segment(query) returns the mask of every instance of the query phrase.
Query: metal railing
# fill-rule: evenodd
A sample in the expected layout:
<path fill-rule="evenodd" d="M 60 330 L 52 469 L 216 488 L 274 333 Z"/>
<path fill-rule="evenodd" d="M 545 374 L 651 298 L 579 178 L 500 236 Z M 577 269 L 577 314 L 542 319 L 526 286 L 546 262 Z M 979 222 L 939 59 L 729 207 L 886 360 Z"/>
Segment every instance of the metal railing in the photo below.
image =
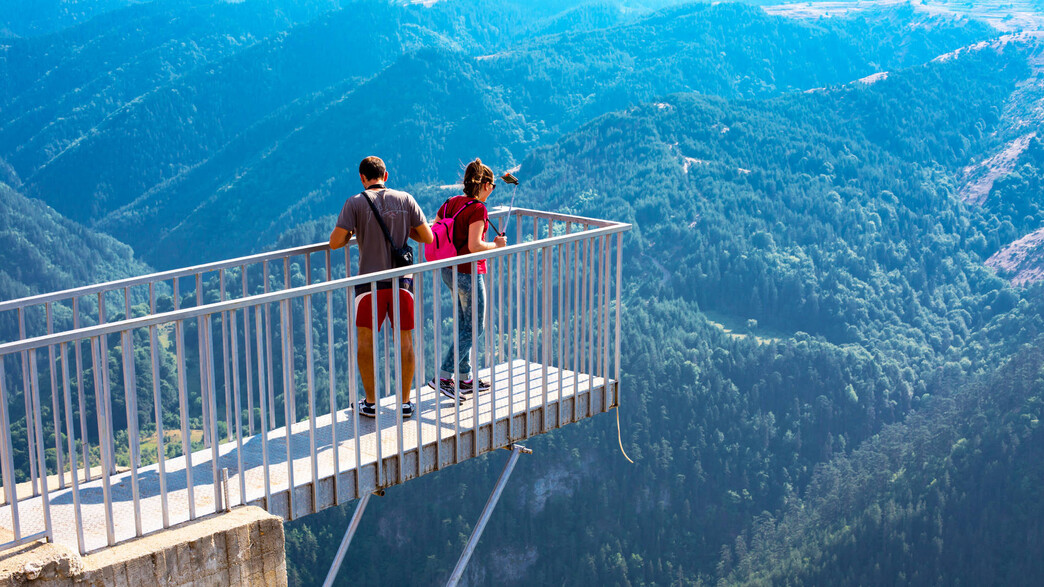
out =
<path fill-rule="evenodd" d="M 169 297 L 169 310 L 178 311 L 182 306 L 203 306 L 208 293 L 216 296 L 218 302 L 238 297 L 242 298 L 292 287 L 292 267 L 296 258 L 304 262 L 304 275 L 310 277 L 313 257 L 322 253 L 328 268 L 335 258 L 327 244 L 320 243 L 161 272 L 0 302 L 0 336 L 7 335 L 8 340 L 24 340 L 44 333 L 48 335 L 78 329 L 84 326 L 106 324 L 114 314 L 118 322 L 132 317 L 136 310 L 144 315 L 153 315 L 164 309 L 156 298 Z M 36 477 L 37 460 L 34 439 L 30 434 L 28 451 L 31 476 Z M 84 370 L 81 344 L 73 345 L 77 373 L 82 377 Z M 346 246 L 341 269 L 344 276 L 351 275 L 351 259 Z M 82 439 L 86 437 L 85 409 L 80 405 Z M 27 403 L 25 416 L 30 422 L 33 418 L 32 405 Z M 102 337 L 100 353 L 106 356 L 108 341 Z M 56 450 L 59 463 L 64 459 L 60 445 Z M 210 427 L 204 426 L 206 442 L 210 441 Z M 23 361 L 22 374 L 29 374 L 28 364 Z M 85 474 L 90 480 L 91 468 L 85 464 Z M 52 412 L 58 413 L 58 405 L 52 405 Z M 326 272 L 325 279 L 331 279 L 331 272 Z M 64 479 L 59 479 L 59 484 L 64 488 Z M 230 282 L 239 288 L 229 288 Z"/>
<path fill-rule="evenodd" d="M 0 345 L 0 461 L 4 500 L 0 520 L 15 536 L 0 549 L 55 535 L 52 510 L 59 511 L 82 553 L 236 505 L 256 502 L 291 519 L 323 508 L 320 486 L 333 485 L 332 504 L 359 496 L 362 466 L 375 462 L 375 487 L 385 487 L 423 473 L 420 451 L 436 435 L 434 470 L 479 454 L 478 429 L 506 410 L 508 427 L 515 427 L 517 411 L 525 409 L 525 430 L 508 432 L 508 439 L 529 435 L 531 403 L 547 406 L 549 390 L 561 401 L 565 390 L 619 379 L 622 237 L 631 225 L 516 208 L 510 247 L 363 276 L 352 276 L 353 255 L 346 246 L 342 264 L 324 243 L 1 303 L 0 310 L 17 310 L 21 329 L 30 308 L 44 307 L 47 333 Z M 373 329 L 374 373 L 379 406 L 373 425 L 377 439 L 370 456 L 360 442 L 370 430 L 350 404 L 360 396 L 354 292 L 358 286 L 375 292 L 380 279 L 400 288 L 406 275 L 413 274 L 415 371 L 409 386 L 419 395 L 449 343 L 458 362 L 457 266 L 470 263 L 474 291 L 478 262 L 488 263 L 483 333 L 476 330 L 478 307 L 472 306 L 472 369 L 493 380 L 486 413 L 466 402 L 423 402 L 411 421 L 402 417 L 398 386 L 404 375 L 402 337 L 398 328 Z M 157 313 L 156 291 L 168 280 L 175 293 L 186 275 L 195 280 L 195 306 L 185 307 L 174 294 L 170 311 Z M 85 536 L 85 510 L 101 508 L 104 544 Z M 122 320 L 105 322 L 106 296 L 121 289 L 126 313 Z M 97 295 L 97 323 L 81 327 L 79 298 Z M 69 304 L 71 330 L 54 330 L 54 304 Z M 537 434 L 563 423 L 563 415 L 542 409 Z M 283 288 L 272 292 L 268 269 L 274 260 L 282 263 Z M 409 442 L 417 444 L 416 475 L 404 471 L 404 453 Z M 148 304 L 133 317 L 134 287 L 148 288 Z M 459 439 L 463 426 L 472 430 L 471 444 L 442 442 L 445 434 Z M 215 274 L 216 301 L 207 304 L 206 275 Z M 294 474 L 310 480 L 311 495 L 299 496 Z M 338 487 L 344 470 L 354 470 L 353 490 Z M 240 281 L 240 297 L 228 296 L 227 277 Z M 397 467 L 384 467 L 388 447 L 394 447 Z M 402 317 L 398 296 L 392 296 L 394 323 Z M 312 254 L 323 254 L 323 265 L 313 268 Z M 443 269 L 452 275 L 448 286 L 441 283 Z M 516 406 L 512 385 L 525 397 Z M 272 499 L 286 486 L 286 499 Z M 303 264 L 303 279 L 291 279 Z M 81 482 L 102 486 L 82 490 Z"/>
<path fill-rule="evenodd" d="M 358 258 L 351 253 L 355 241 L 354 236 L 342 252 L 332 251 L 325 242 L 203 264 L 0 302 L 0 341 L 6 342 L 79 329 L 84 326 L 106 324 L 110 316 L 116 315 L 118 321 L 133 317 L 136 312 L 146 316 L 187 307 L 204 305 L 208 296 L 218 302 L 289 289 L 296 286 L 357 274 Z M 31 477 L 36 478 L 37 457 L 33 437 L 29 435 L 28 459 Z M 82 377 L 84 372 L 81 344 L 73 345 L 77 373 Z M 499 207 L 489 212 L 491 220 L 507 216 L 507 208 Z M 203 428 L 204 442 L 209 447 L 211 437 L 208 420 L 204 418 Z M 86 438 L 85 408 L 80 405 L 81 438 Z M 325 271 L 313 271 L 313 258 L 320 256 Z M 33 416 L 31 404 L 25 404 L 25 417 L 31 423 Z M 86 461 L 84 471 L 87 480 L 91 479 L 92 469 Z M 100 353 L 106 356 L 108 341 L 102 338 Z M 21 370 L 28 378 L 29 366 L 23 361 Z M 56 450 L 59 463 L 64 459 L 60 445 Z M 303 269 L 295 282 L 293 269 L 299 270 Z M 167 309 L 160 303 L 167 296 Z M 244 324 L 245 331 L 249 334 L 250 324 Z M 59 478 L 59 485 L 64 488 L 64 479 Z M 59 412 L 56 403 L 51 412 Z M 29 386 L 27 377 L 22 386 Z"/>

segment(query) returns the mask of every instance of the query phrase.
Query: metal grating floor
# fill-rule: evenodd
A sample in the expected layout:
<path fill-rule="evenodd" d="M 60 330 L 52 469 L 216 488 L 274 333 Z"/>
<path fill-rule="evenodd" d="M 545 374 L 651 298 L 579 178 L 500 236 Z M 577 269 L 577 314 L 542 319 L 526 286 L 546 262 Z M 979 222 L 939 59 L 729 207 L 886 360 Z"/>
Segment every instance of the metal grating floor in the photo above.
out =
<path fill-rule="evenodd" d="M 486 369 L 478 375 L 493 382 L 493 389 L 461 404 L 458 416 L 453 400 L 426 386 L 413 392 L 418 414 L 399 425 L 394 397 L 381 398 L 377 421 L 360 416 L 358 452 L 355 443 L 352 409 L 337 411 L 335 427 L 329 414 L 315 418 L 316 469 L 312 466 L 311 429 L 308 420 L 293 424 L 290 439 L 291 468 L 287 466 L 287 428 L 268 431 L 268 467 L 264 463 L 261 434 L 244 438 L 241 451 L 236 441 L 219 446 L 219 469 L 228 468 L 228 493 L 232 508 L 243 503 L 260 506 L 285 519 L 295 519 L 356 498 L 365 493 L 391 486 L 602 412 L 617 405 L 618 386 L 616 381 L 519 360 L 495 366 L 492 379 Z M 85 548 L 89 553 L 109 544 L 101 479 L 79 484 Z M 116 544 L 133 538 L 137 535 L 131 473 L 123 472 L 111 477 L 113 539 Z M 142 535 L 163 529 L 162 502 L 157 464 L 138 469 Z M 184 456 L 165 460 L 169 525 L 190 520 L 189 495 Z M 208 448 L 192 454 L 193 500 L 196 518 L 215 512 L 212 450 Z M 68 488 L 49 492 L 55 541 L 78 549 L 72 490 Z M 19 516 L 22 536 L 44 530 L 41 497 L 19 500 Z M 10 504 L 0 508 L 0 527 L 12 529 Z M 336 431 L 337 447 L 332 444 L 331 431 Z M 267 497 L 265 489 L 266 469 L 269 481 Z"/>

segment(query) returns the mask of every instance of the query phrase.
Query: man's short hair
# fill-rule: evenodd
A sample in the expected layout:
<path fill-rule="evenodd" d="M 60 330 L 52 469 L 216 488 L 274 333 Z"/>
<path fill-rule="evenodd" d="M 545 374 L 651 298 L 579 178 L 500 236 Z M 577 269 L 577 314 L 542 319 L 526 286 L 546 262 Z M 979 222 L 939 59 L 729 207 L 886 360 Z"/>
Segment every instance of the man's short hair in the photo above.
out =
<path fill-rule="evenodd" d="M 383 160 L 376 156 L 370 156 L 363 159 L 359 166 L 359 172 L 365 179 L 375 179 L 379 180 L 383 179 L 386 172 L 386 168 Z"/>

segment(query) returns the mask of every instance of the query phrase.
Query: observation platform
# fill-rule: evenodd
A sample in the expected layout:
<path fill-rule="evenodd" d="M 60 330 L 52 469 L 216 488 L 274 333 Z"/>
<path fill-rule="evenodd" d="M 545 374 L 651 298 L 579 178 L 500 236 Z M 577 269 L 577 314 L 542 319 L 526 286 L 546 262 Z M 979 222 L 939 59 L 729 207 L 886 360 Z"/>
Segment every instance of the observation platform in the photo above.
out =
<path fill-rule="evenodd" d="M 17 324 L 18 338 L 0 342 L 0 525 L 14 536 L 0 551 L 38 540 L 60 543 L 86 555 L 193 520 L 243 505 L 258 506 L 285 520 L 310 515 L 612 409 L 619 405 L 622 239 L 628 224 L 522 209 L 491 211 L 491 220 L 508 221 L 509 247 L 367 275 L 357 275 L 358 253 L 354 245 L 334 252 L 324 243 L 206 264 L 0 303 L 0 336 Z M 363 394 L 357 358 L 355 291 L 358 286 L 376 291 L 378 280 L 403 288 L 410 275 L 415 300 L 413 342 L 416 369 L 412 381 L 415 416 L 403 420 L 397 390 L 402 376 L 400 332 L 387 327 L 372 336 L 379 410 L 376 419 L 362 417 L 348 405 Z M 447 350 L 456 354 L 455 323 L 472 324 L 471 363 L 492 388 L 460 403 L 424 385 Z M 475 291 L 479 261 L 487 264 L 483 313 L 462 316 L 456 301 L 457 267 L 470 263 Z M 395 324 L 407 309 L 394 302 Z"/>
<path fill-rule="evenodd" d="M 313 473 L 309 422 L 299 422 L 291 428 L 294 488 L 292 501 L 286 455 L 287 430 L 286 426 L 268 433 L 269 460 L 266 468 L 261 436 L 246 437 L 241 442 L 220 444 L 219 468 L 229 469 L 227 488 L 231 507 L 254 504 L 289 521 L 406 481 L 606 411 L 616 405 L 617 382 L 552 368 L 520 360 L 496 366 L 491 390 L 461 403 L 459 411 L 453 409 L 454 400 L 426 386 L 414 391 L 417 414 L 399 423 L 397 401 L 392 397 L 382 398 L 377 419 L 355 416 L 352 409 L 337 411 L 336 437 L 349 440 L 338 443 L 335 457 L 330 414 L 315 418 L 317 470 Z M 101 480 L 79 484 L 82 524 L 87 552 L 107 546 L 105 508 Z M 118 543 L 137 537 L 130 471 L 110 476 L 114 539 Z M 141 531 L 146 534 L 163 529 L 163 506 L 156 464 L 138 469 Z M 166 460 L 168 525 L 189 521 L 189 496 L 184 457 Z M 50 492 L 50 511 L 55 541 L 76 549 L 77 531 L 71 488 Z M 193 453 L 194 508 L 198 512 L 213 512 L 215 506 L 210 449 Z M 19 502 L 21 523 L 30 528 L 44 528 L 42 498 L 36 497 Z M 0 526 L 11 529 L 11 507 L 0 507 Z M 269 476 L 269 495 L 265 495 L 265 473 Z M 479 375 L 488 379 L 488 370 Z"/>

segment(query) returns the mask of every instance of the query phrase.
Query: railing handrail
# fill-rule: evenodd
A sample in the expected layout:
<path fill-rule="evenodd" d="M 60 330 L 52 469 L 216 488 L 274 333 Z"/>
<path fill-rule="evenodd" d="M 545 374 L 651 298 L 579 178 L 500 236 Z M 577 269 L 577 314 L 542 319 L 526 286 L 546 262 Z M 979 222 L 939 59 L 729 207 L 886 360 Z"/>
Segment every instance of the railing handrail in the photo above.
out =
<path fill-rule="evenodd" d="M 256 254 L 237 258 L 170 270 L 139 276 L 84 286 L 43 294 L 4 301 L 0 301 L 0 311 L 7 311 L 34 305 L 63 300 L 130 287 L 201 273 L 205 273 L 283 257 L 322 251 L 329 248 L 328 243 L 318 243 L 309 245 Z"/>
<path fill-rule="evenodd" d="M 255 254 L 229 259 L 120 279 L 9 300 L 0 300 L 0 312 L 9 311 L 52 302 L 65 300 L 168 280 L 203 273 L 207 273 L 276 259 L 325 251 L 330 250 L 327 241 L 313 244 Z M 508 214 L 508 209 L 504 207 L 497 207 L 489 212 L 490 219 Z M 604 221 L 576 216 L 575 221 L 600 226 Z M 515 207 L 513 213 L 537 212 Z M 346 247 L 356 242 L 353 236 Z"/>
<path fill-rule="evenodd" d="M 576 241 L 626 231 L 632 228 L 630 224 L 563 215 L 516 208 L 515 212 L 538 218 L 601 225 L 600 228 L 546 238 L 487 251 L 473 253 L 438 261 L 428 261 L 401 268 L 359 275 L 242 298 L 233 299 L 156 314 L 122 320 L 25 339 L 0 345 L 0 357 L 28 350 L 44 348 L 53 345 L 186 319 L 312 295 L 379 281 L 385 281 L 422 271 L 439 269 L 546 247 L 551 245 Z M 302 248 L 320 247 L 314 250 L 321 250 L 329 245 L 325 243 Z"/>

